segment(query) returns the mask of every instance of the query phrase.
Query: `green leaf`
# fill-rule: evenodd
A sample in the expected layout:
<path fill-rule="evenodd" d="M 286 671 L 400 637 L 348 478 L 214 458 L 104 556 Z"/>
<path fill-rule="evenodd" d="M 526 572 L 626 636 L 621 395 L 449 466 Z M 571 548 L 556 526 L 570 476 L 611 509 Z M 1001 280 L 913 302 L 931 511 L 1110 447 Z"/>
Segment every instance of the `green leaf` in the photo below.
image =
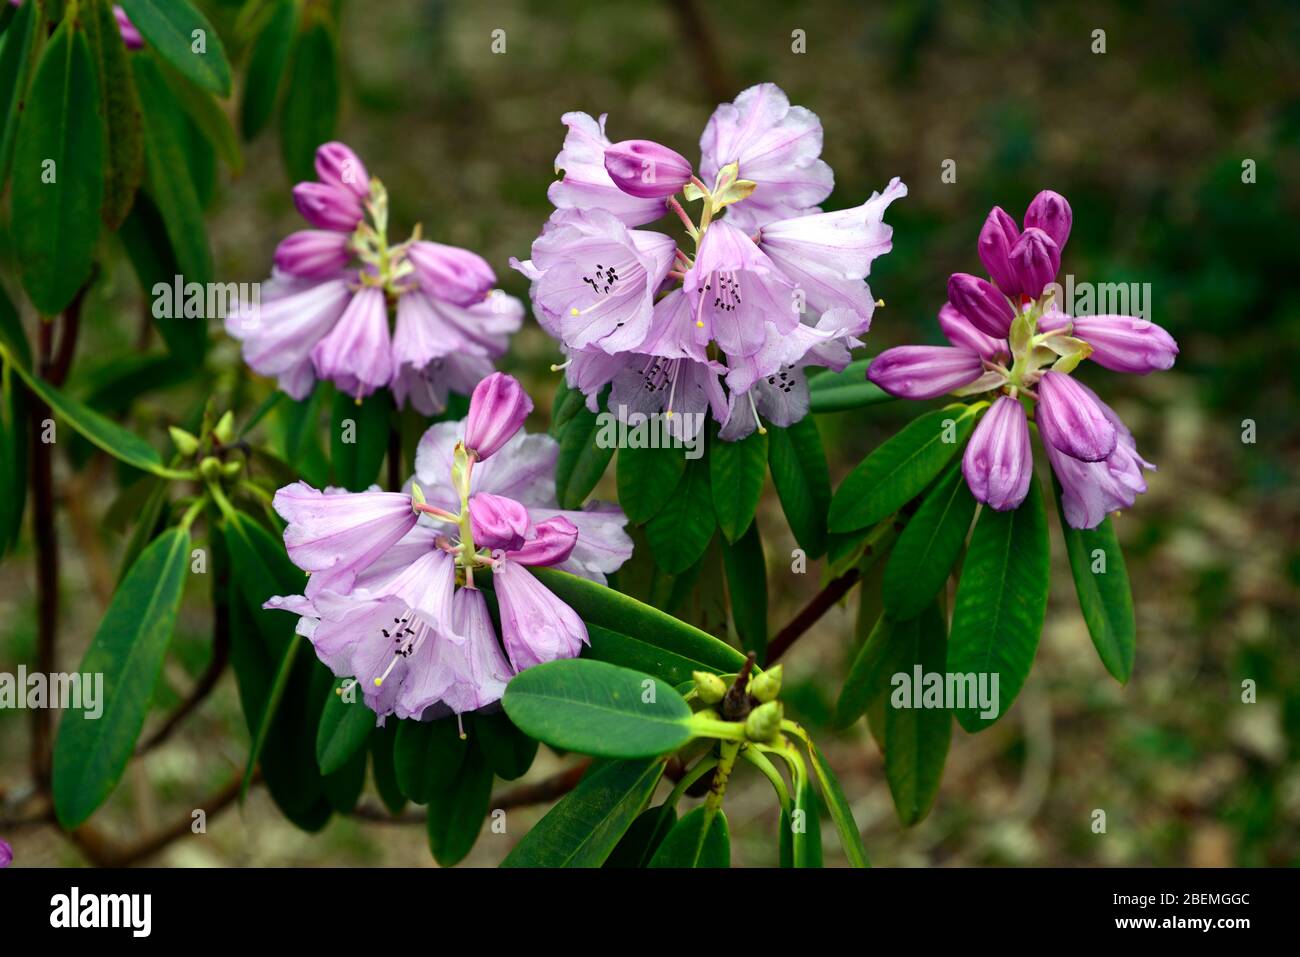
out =
<path fill-rule="evenodd" d="M 179 104 L 194 126 L 221 159 L 236 176 L 243 172 L 244 161 L 237 134 L 229 117 L 218 101 L 208 92 L 194 85 L 184 76 L 173 70 L 164 70 L 170 89 Z"/>
<path fill-rule="evenodd" d="M 104 125 L 98 111 L 99 95 L 95 64 L 86 35 L 79 21 L 63 21 L 41 55 L 18 128 L 14 153 L 12 212 L 14 250 L 21 268 L 23 285 L 36 309 L 47 315 L 64 310 L 90 274 L 95 244 L 99 235 L 105 158 Z"/>
<path fill-rule="evenodd" d="M 359 402 L 341 391 L 335 392 L 330 442 L 334 484 L 355 492 L 365 491 L 375 481 L 387 451 L 392 407 L 391 395 L 386 390 L 374 393 Z"/>
<path fill-rule="evenodd" d="M 293 0 L 276 0 L 273 11 L 254 43 L 247 69 L 240 113 L 241 133 L 246 140 L 251 139 L 263 129 L 275 110 L 294 37 L 295 15 Z"/>
<path fill-rule="evenodd" d="M 557 499 L 562 509 L 579 509 L 600 480 L 615 452 L 615 443 L 602 438 L 603 429 L 599 428 L 597 416 L 584 407 L 578 409 L 565 424 L 559 437 L 560 446 L 555 475 Z"/>
<path fill-rule="evenodd" d="M 291 178 L 296 181 L 311 179 L 314 175 L 314 155 L 317 148 L 333 138 L 340 100 L 337 44 L 327 24 L 318 21 L 297 37 L 290 59 L 289 73 L 281 112 L 281 145 L 284 162 Z"/>
<path fill-rule="evenodd" d="M 670 685 L 645 674 L 595 660 L 571 659 L 550 662 L 524 670 L 509 682 L 502 703 L 511 720 L 528 735 L 559 749 L 576 751 L 601 757 L 634 758 L 655 756 L 676 750 L 694 736 L 688 723 L 692 713 L 689 705 Z"/>
<path fill-rule="evenodd" d="M 1047 604 L 1049 577 L 1049 541 L 1045 507 L 1037 480 L 1032 479 L 1026 500 L 1015 511 L 999 512 L 986 508 L 981 511 L 966 555 L 956 595 L 949 645 L 948 667 L 953 673 L 998 674 L 999 698 L 996 716 L 981 718 L 979 705 L 956 709 L 957 720 L 969 733 L 984 729 L 1007 712 L 1028 675 L 1039 640 Z"/>
<path fill-rule="evenodd" d="M 55 811 L 62 826 L 69 830 L 80 825 L 104 802 L 119 780 L 133 752 L 150 707 L 173 632 L 190 558 L 190 537 L 187 529 L 173 528 L 148 547 L 116 592 L 78 670 L 83 675 L 104 675 L 97 705 L 103 712 L 91 718 L 85 707 L 67 710 L 61 723 L 53 755 L 52 775 Z"/>
<path fill-rule="evenodd" d="M 685 815 L 670 830 L 648 864 L 652 868 L 725 868 L 730 866 L 730 846 L 726 816 L 720 808 L 715 811 L 700 805 Z"/>
<path fill-rule="evenodd" d="M 15 363 L 12 367 L 16 370 L 30 390 L 77 432 L 102 450 L 119 460 L 142 470 L 162 475 L 167 473 L 156 450 L 147 442 L 81 403 L 65 395 L 52 385 Z"/>
<path fill-rule="evenodd" d="M 29 83 L 40 50 L 42 31 L 38 30 L 39 8 L 35 0 L 30 0 L 12 11 L 13 18 L 0 41 L 0 188 L 8 179 L 16 134 L 22 114 Z"/>
<path fill-rule="evenodd" d="M 728 542 L 735 543 L 743 536 L 752 523 L 764 485 L 768 452 L 767 434 L 756 431 L 738 442 L 712 441 L 708 450 L 713 503 L 719 527 Z"/>
<path fill-rule="evenodd" d="M 826 550 L 827 511 L 831 498 L 829 472 L 821 440 L 813 417 L 809 415 L 790 427 L 769 429 L 769 464 L 774 484 L 789 526 L 797 542 L 810 559 L 820 557 Z"/>
<path fill-rule="evenodd" d="M 326 700 L 319 725 L 316 741 L 316 756 L 322 774 L 328 775 L 340 770 L 358 753 L 363 751 L 376 723 L 375 713 L 366 705 L 358 692 L 353 688 L 351 701 L 345 700 L 344 689 L 354 679 L 339 679 L 334 686 L 334 690 Z"/>
<path fill-rule="evenodd" d="M 554 806 L 523 838 L 503 861 L 501 867 L 599 867 L 608 857 L 653 794 L 664 769 L 664 761 L 656 759 L 643 761 L 612 761 L 599 764 L 590 769 L 573 791 Z"/>
<path fill-rule="evenodd" d="M 910 707 L 898 707 L 893 699 L 902 689 L 896 689 L 885 711 L 885 771 L 900 823 L 911 827 L 926 816 L 937 794 L 950 742 L 952 727 L 951 713 L 947 707 L 922 707 L 923 685 L 914 680 L 914 666 L 919 665 L 924 676 L 934 674 L 944 681 L 947 655 L 945 623 L 938 605 L 932 602 L 918 617 L 895 625 L 890 639 L 897 643 L 912 685 Z"/>
<path fill-rule="evenodd" d="M 654 517 L 671 498 L 686 469 L 687 461 L 683 450 L 670 448 L 654 449 L 634 449 L 625 447 L 618 450 L 617 473 L 618 502 L 633 524 L 644 524 Z"/>
<path fill-rule="evenodd" d="M 189 121 L 166 82 L 161 70 L 150 56 L 143 51 L 132 56 L 131 61 L 144 114 L 145 154 L 149 193 L 155 202 L 179 270 L 185 282 L 208 283 L 212 276 L 212 263 L 203 216 L 201 199 L 189 169 L 188 149 Z"/>
<path fill-rule="evenodd" d="M 1098 654 L 1107 671 L 1121 683 L 1126 683 L 1132 672 L 1135 654 L 1136 626 L 1132 595 L 1123 555 L 1109 515 L 1095 529 L 1074 529 L 1068 523 L 1060 499 L 1061 489 L 1053 478 L 1061 526 L 1081 611 Z"/>
<path fill-rule="evenodd" d="M 494 774 L 504 780 L 514 780 L 524 775 L 532 765 L 538 749 L 538 742 L 530 738 L 516 727 L 503 710 L 492 714 L 477 713 L 473 716 L 471 734 L 476 736 Z"/>
<path fill-rule="evenodd" d="M 676 809 L 670 804 L 661 804 L 643 811 L 632 824 L 602 866 L 609 869 L 645 868 L 677 821 Z"/>
<path fill-rule="evenodd" d="M 881 615 L 866 639 L 858 650 L 840 693 L 832 723 L 837 728 L 846 728 L 868 711 L 872 704 L 884 696 L 891 675 L 899 671 L 902 663 L 897 651 L 901 645 L 890 636 L 894 624 L 886 616 Z"/>
<path fill-rule="evenodd" d="M 755 651 L 758 661 L 764 661 L 768 636 L 768 598 L 766 561 L 757 522 L 751 522 L 747 532 L 733 545 L 723 543 L 722 551 L 731 616 L 744 651 Z"/>
<path fill-rule="evenodd" d="M 689 463 L 681 479 L 667 502 L 649 522 L 646 527 L 647 536 L 656 564 L 669 574 L 680 574 L 698 562 L 708 547 L 716 526 L 711 493 L 708 462 L 701 459 Z"/>
<path fill-rule="evenodd" d="M 744 655 L 718 639 L 659 610 L 599 584 L 554 569 L 532 568 L 532 572 L 555 595 L 575 610 L 588 626 L 591 643 L 591 657 L 623 665 L 630 654 L 661 654 L 665 663 L 664 669 L 638 668 L 673 684 L 690 679 L 690 670 L 705 670 L 720 673 L 735 673 L 744 662 Z"/>
<path fill-rule="evenodd" d="M 823 864 L 823 852 L 820 829 L 819 802 L 806 774 L 801 777 L 794 796 L 794 806 L 790 827 L 792 839 L 791 847 L 793 868 L 821 868 Z"/>
<path fill-rule="evenodd" d="M 946 408 L 932 411 L 915 419 L 901 431 L 883 443 L 858 465 L 839 486 L 831 503 L 829 519 L 831 532 L 849 532 L 874 524 L 892 514 L 922 491 L 946 465 L 965 441 L 974 425 L 976 413 Z"/>
<path fill-rule="evenodd" d="M 156 51 L 163 60 L 202 89 L 222 97 L 230 96 L 231 89 L 231 74 L 220 37 L 203 15 L 187 0 L 121 0 L 121 5 L 146 42 L 147 47 Z"/>
<path fill-rule="evenodd" d="M 454 780 L 430 791 L 426 824 L 431 853 L 441 866 L 450 867 L 462 861 L 472 848 L 478 837 L 489 810 L 493 773 L 481 748 L 471 745 Z"/>
<path fill-rule="evenodd" d="M 895 398 L 865 378 L 871 359 L 862 359 L 854 362 L 838 373 L 828 371 L 809 377 L 808 382 L 811 413 L 824 413 L 850 410 L 890 401 Z"/>
<path fill-rule="evenodd" d="M 375 728 L 370 739 L 370 746 L 373 778 L 378 792 L 386 808 L 396 817 L 405 807 L 406 799 L 399 785 L 396 772 L 394 754 L 398 727 L 405 722 L 389 721 L 384 726 Z"/>
<path fill-rule="evenodd" d="M 98 84 L 103 96 L 108 161 L 105 171 L 104 195 L 101 216 L 109 230 L 116 230 L 127 217 L 144 174 L 144 161 L 141 108 L 128 56 L 109 0 L 91 0 L 92 9 L 86 18 L 89 38 L 97 69 Z"/>
<path fill-rule="evenodd" d="M 959 555 L 975 511 L 976 501 L 970 494 L 960 467 L 953 467 L 925 498 L 917 512 L 912 516 L 895 544 L 885 569 L 883 581 L 883 600 L 885 609 L 894 619 L 914 618 L 927 606 L 943 586 Z"/>
<path fill-rule="evenodd" d="M 460 738 L 457 723 L 453 718 L 448 717 L 428 722 L 405 720 L 400 722 L 394 750 L 394 762 L 399 786 L 406 797 L 419 804 L 427 804 L 437 789 L 448 786 L 459 773 L 469 747 L 467 739 Z"/>
<path fill-rule="evenodd" d="M 146 480 L 152 483 L 151 490 L 135 517 L 136 521 L 123 553 L 119 566 L 118 583 L 123 580 L 145 547 L 159 532 L 168 502 L 169 483 L 165 480 L 152 477 Z"/>
<path fill-rule="evenodd" d="M 175 278 L 180 272 L 161 214 L 152 199 L 145 192 L 137 192 L 131 211 L 118 233 L 144 295 L 151 300 L 156 297 L 159 283 L 174 289 Z M 180 369 L 191 371 L 201 365 L 207 346 L 207 328 L 205 323 L 186 318 L 182 315 L 170 318 L 154 315 L 150 309 L 152 319 L 167 347 L 170 358 Z"/>
<path fill-rule="evenodd" d="M 840 783 L 822 754 L 810 739 L 806 743 L 810 755 L 812 767 L 817 778 L 830 815 L 839 833 L 842 849 L 851 866 L 865 868 L 870 866 L 863 844 L 861 834 Z"/>
<path fill-rule="evenodd" d="M 341 814 L 351 814 L 364 789 L 366 765 L 366 753 L 363 749 L 356 752 L 338 769 L 331 773 L 324 775 L 321 780 L 323 791 L 331 809 Z"/>

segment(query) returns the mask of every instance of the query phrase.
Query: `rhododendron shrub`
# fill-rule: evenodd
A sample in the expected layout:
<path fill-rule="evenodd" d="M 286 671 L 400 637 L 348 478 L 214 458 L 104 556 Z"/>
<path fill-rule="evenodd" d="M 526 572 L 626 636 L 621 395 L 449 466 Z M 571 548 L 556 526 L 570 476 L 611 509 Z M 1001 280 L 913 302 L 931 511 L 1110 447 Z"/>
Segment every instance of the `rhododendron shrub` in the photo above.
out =
<path fill-rule="evenodd" d="M 901 822 L 918 822 L 935 802 L 954 723 L 973 734 L 1005 717 L 1028 675 L 1043 625 L 1049 581 L 1048 499 L 1055 501 L 1084 620 L 1106 670 L 1123 682 L 1133 670 L 1133 602 L 1110 516 L 1138 505 L 1157 472 L 1106 397 L 1108 374 L 1154 374 L 1174 365 L 1178 344 L 1144 316 L 1070 314 L 1058 283 L 1076 213 L 1061 193 L 1039 191 L 1019 219 L 995 207 L 971 247 L 971 274 L 927 275 L 945 344 L 873 345 L 889 314 L 872 266 L 891 251 L 907 185 L 862 157 L 878 190 L 835 202 L 821 119 L 772 83 L 758 83 L 715 107 L 694 145 L 642 139 L 634 108 L 556 116 L 557 170 L 548 212 L 501 263 L 393 216 L 380 153 L 363 156 L 333 131 L 335 113 L 303 90 L 338 89 L 331 4 L 277 4 L 239 26 L 252 42 L 238 109 L 242 137 L 255 138 L 277 112 L 286 179 L 278 199 L 300 228 L 268 237 L 254 283 L 217 283 L 204 223 L 215 159 L 238 173 L 243 147 L 220 103 L 235 86 L 220 36 L 192 3 L 70 1 L 5 5 L 0 74 L 14 82 L 4 106 L 0 176 L 13 196 L 7 235 L 16 269 L 0 302 L 0 550 L 6 562 L 32 560 L 38 612 L 33 668 L 54 671 L 60 636 L 59 508 L 79 531 L 92 504 L 121 539 L 119 568 L 94 576 L 106 604 L 77 672 L 104 678 L 104 699 L 34 712 L 30 794 L 96 863 L 130 863 L 136 853 L 87 837 L 134 757 L 154 751 L 232 672 L 244 721 L 238 770 L 213 800 L 225 804 L 263 786 L 288 821 L 313 833 L 337 815 L 421 817 L 434 859 L 451 866 L 485 840 L 498 782 L 524 778 L 544 745 L 563 769 L 534 789 L 556 804 L 495 854 L 508 866 L 725 866 L 730 863 L 729 784 L 742 774 L 771 787 L 772 861 L 818 867 L 824 815 L 848 864 L 868 863 L 852 801 L 794 711 L 782 661 L 841 596 L 870 589 L 831 723 L 847 728 L 867 713 Z M 85 376 L 76 348 L 87 299 L 117 287 L 130 268 L 148 305 L 149 336 Z M 817 418 L 833 411 L 865 424 L 879 403 L 932 402 L 834 485 Z M 772 564 L 822 576 L 822 591 L 790 622 L 769 621 L 767 538 L 798 544 Z M 959 700 L 899 701 L 895 678 L 915 674 L 962 677 Z M 196 627 L 204 656 L 182 701 L 162 693 L 170 660 L 193 664 Z M 515 355 L 515 334 L 530 322 L 550 376 Z M 131 412 L 136 398 L 157 392 L 150 419 Z M 779 508 L 759 510 L 770 480 Z M 185 827 L 140 838 L 146 849 Z"/>

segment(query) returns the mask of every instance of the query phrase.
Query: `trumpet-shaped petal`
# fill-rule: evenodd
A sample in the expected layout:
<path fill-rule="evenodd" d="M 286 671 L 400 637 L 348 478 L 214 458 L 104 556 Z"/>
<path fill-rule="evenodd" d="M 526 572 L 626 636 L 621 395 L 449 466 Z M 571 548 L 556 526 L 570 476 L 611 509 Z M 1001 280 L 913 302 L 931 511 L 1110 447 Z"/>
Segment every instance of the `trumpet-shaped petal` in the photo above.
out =
<path fill-rule="evenodd" d="M 554 660 L 576 657 L 589 641 L 586 626 L 578 615 L 522 566 L 506 560 L 494 569 L 494 579 L 500 610 L 502 637 L 508 659 L 516 671 Z"/>
<path fill-rule="evenodd" d="M 686 272 L 683 284 L 696 324 L 696 341 L 702 344 L 714 339 L 723 351 L 733 356 L 751 356 L 767 342 L 769 321 L 778 332 L 789 332 L 800 324 L 797 299 L 793 285 L 745 233 L 724 220 L 712 224 L 704 235 L 695 264 Z"/>
<path fill-rule="evenodd" d="M 1026 497 L 1032 476 L 1032 456 L 1026 414 L 1020 402 L 1008 396 L 1000 396 L 978 424 L 963 455 L 962 470 L 968 486 L 976 499 L 999 512 L 1017 508 Z"/>
<path fill-rule="evenodd" d="M 887 350 L 872 360 L 867 372 L 867 378 L 886 392 L 901 398 L 928 399 L 937 397 L 970 384 L 983 373 L 983 365 L 980 355 L 962 348 L 938 346 L 902 346 Z"/>
<path fill-rule="evenodd" d="M 1088 462 L 1097 462 L 1106 459 L 1115 449 L 1117 438 L 1116 430 L 1102 409 L 1094 394 L 1068 375 L 1052 371 L 1043 374 L 1038 386 L 1039 399 L 1036 414 L 1036 421 L 1044 441 L 1073 458 Z"/>
<path fill-rule="evenodd" d="M 359 398 L 387 385 L 392 377 L 391 341 L 384 292 L 376 287 L 364 287 L 355 294 L 337 324 L 312 350 L 311 357 L 318 377 L 331 380 L 343 391 Z"/>

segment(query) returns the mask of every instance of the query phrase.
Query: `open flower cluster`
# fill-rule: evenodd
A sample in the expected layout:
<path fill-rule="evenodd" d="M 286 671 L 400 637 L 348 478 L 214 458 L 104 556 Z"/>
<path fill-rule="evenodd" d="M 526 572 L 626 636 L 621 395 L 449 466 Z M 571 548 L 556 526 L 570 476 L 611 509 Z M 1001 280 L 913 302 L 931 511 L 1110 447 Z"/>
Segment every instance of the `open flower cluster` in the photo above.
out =
<path fill-rule="evenodd" d="M 499 700 L 511 675 L 536 664 L 576 656 L 589 639 L 583 621 L 524 567 L 552 566 L 601 583 L 630 557 L 634 545 L 623 529 L 627 519 L 617 506 L 591 502 L 582 512 L 557 508 L 553 476 L 559 446 L 550 436 L 525 434 L 521 427 L 533 404 L 515 379 L 496 372 L 475 387 L 465 421 L 436 423 L 417 446 L 416 473 L 403 492 L 317 490 L 301 482 L 279 489 L 273 507 L 288 524 L 284 536 L 289 557 L 310 576 L 304 595 L 272 598 L 265 606 L 300 614 L 298 629 L 337 676 L 356 678 L 366 702 L 380 717 L 419 718 L 430 711 L 464 713 Z M 490 584 L 499 606 L 500 642 L 481 585 Z"/>
<path fill-rule="evenodd" d="M 563 345 L 569 384 L 585 393 L 594 412 L 601 390 L 610 386 L 609 409 L 620 415 L 664 413 L 677 437 L 690 440 L 710 411 L 726 440 L 740 439 L 769 422 L 786 427 L 806 415 L 809 403 L 804 366 L 844 367 L 870 324 L 875 305 L 865 280 L 873 260 L 891 249 L 892 228 L 882 221 L 886 207 L 907 192 L 898 178 L 857 208 L 833 212 L 818 209 L 833 189 L 833 172 L 821 158 L 822 126 L 815 113 L 791 104 L 779 88 L 769 83 L 752 87 L 715 111 L 702 134 L 698 176 L 683 155 L 645 139 L 610 143 L 604 121 L 576 111 L 562 117 L 568 132 L 555 166 L 565 174 L 548 192 L 556 210 L 532 246 L 531 260 L 511 263 L 532 281 L 530 296 L 539 322 Z M 642 228 L 672 210 L 682 222 L 690 242 L 684 251 L 672 235 Z M 701 204 L 698 219 L 688 214 L 681 202 Z"/>
<path fill-rule="evenodd" d="M 892 395 L 915 399 L 997 392 L 975 431 L 962 459 L 963 474 L 975 499 L 997 510 L 1013 510 L 1026 498 L 1033 470 L 1026 408 L 1032 411 L 1049 460 L 1061 484 L 1066 520 L 1074 528 L 1094 528 L 1111 512 L 1130 507 L 1147 486 L 1142 471 L 1155 468 L 1138 454 L 1133 436 L 1113 410 L 1071 374 L 1085 358 L 1114 371 L 1142 374 L 1172 367 L 1179 348 L 1163 328 L 1137 317 L 1114 315 L 1070 317 L 1055 302 L 1055 281 L 1072 224 L 1072 210 L 1063 196 L 1044 190 L 1030 203 L 1021 229 L 1001 207 L 992 209 L 979 235 L 979 256 L 992 281 L 960 272 L 949 277 L 948 300 L 937 317 L 950 346 L 906 346 L 888 350 L 872 361 L 867 378 Z"/>
<path fill-rule="evenodd" d="M 308 395 L 317 379 L 330 380 L 342 391 L 359 399 L 381 388 L 390 388 L 399 407 L 408 400 L 420 413 L 431 415 L 444 410 L 449 390 L 465 394 L 493 370 L 493 361 L 505 353 L 509 336 L 522 325 L 523 303 L 495 288 L 496 275 L 484 259 L 470 251 L 421 239 L 419 226 L 405 242 L 388 245 L 388 195 L 379 179 L 370 179 L 360 159 L 342 143 L 326 143 L 316 151 L 317 181 L 300 183 L 292 190 L 296 208 L 313 228 L 291 234 L 277 246 L 273 273 L 256 308 L 246 306 L 226 318 L 227 332 L 243 342 L 244 359 L 256 372 L 277 378 L 280 388 L 297 400 Z"/>

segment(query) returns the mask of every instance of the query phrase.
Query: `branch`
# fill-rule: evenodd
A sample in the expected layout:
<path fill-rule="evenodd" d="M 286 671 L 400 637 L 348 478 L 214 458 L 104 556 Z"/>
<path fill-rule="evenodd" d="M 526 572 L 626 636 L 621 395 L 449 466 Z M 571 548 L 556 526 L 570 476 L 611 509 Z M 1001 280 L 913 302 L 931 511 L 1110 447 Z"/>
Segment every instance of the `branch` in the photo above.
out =
<path fill-rule="evenodd" d="M 862 574 L 856 566 L 829 582 L 769 643 L 767 649 L 766 666 L 770 667 L 783 654 L 857 583 Z"/>
<path fill-rule="evenodd" d="M 696 0 L 670 0 L 683 41 L 691 49 L 694 60 L 701 72 L 701 79 L 714 102 L 727 102 L 735 96 L 734 86 L 725 71 L 713 31 L 698 7 Z"/>

